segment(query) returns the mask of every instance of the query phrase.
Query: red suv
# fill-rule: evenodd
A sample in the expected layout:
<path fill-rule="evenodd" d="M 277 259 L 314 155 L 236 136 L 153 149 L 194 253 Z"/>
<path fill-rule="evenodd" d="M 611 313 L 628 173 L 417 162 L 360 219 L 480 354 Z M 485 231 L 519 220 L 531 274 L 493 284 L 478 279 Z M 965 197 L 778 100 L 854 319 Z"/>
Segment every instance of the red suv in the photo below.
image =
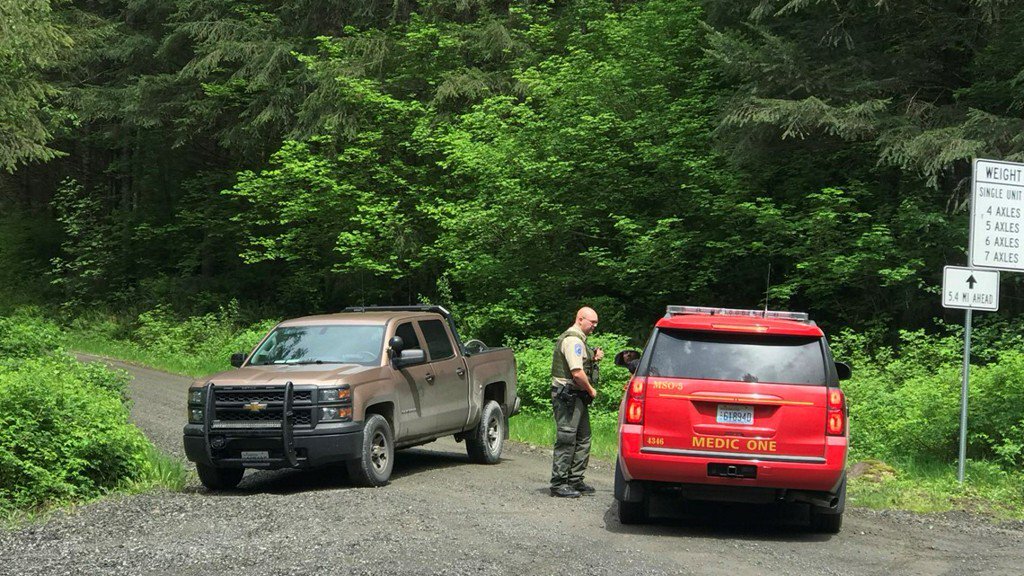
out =
<path fill-rule="evenodd" d="M 616 362 L 634 369 L 620 408 L 620 439 L 614 487 L 622 524 L 640 523 L 648 519 L 650 495 L 660 491 L 672 491 L 688 499 L 760 503 L 797 501 L 810 505 L 811 527 L 817 531 L 838 533 L 845 505 L 848 440 L 847 406 L 838 382 L 851 376 L 849 365 L 835 362 L 822 330 L 803 313 L 669 306 L 665 317 L 659 320 L 638 362 L 624 360 L 637 351 L 621 352 Z"/>

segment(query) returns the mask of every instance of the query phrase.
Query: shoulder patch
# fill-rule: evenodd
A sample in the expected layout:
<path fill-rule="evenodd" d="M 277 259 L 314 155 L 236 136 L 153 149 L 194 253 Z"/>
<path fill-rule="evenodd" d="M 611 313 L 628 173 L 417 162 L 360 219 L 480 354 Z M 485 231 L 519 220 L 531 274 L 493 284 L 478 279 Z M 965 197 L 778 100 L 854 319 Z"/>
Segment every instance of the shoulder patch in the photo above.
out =
<path fill-rule="evenodd" d="M 574 352 L 576 356 L 582 357 L 583 355 L 583 344 L 581 343 L 577 343 L 574 347 Z"/>

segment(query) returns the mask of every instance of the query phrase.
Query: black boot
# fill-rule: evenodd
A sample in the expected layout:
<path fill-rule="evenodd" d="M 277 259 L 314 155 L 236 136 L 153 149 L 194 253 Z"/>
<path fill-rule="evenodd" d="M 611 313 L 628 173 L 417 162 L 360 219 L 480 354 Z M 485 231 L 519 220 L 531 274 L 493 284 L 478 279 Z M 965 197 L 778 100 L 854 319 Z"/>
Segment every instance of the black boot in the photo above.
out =
<path fill-rule="evenodd" d="M 580 497 L 580 492 L 568 485 L 562 484 L 564 485 L 554 486 L 549 489 L 552 496 L 564 498 L 576 498 Z"/>

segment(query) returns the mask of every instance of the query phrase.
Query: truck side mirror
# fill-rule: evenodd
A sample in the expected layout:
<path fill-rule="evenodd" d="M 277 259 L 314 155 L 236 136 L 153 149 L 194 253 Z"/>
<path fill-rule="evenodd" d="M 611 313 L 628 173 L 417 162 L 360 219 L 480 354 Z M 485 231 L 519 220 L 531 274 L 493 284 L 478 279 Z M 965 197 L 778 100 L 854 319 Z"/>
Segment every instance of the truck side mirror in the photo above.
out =
<path fill-rule="evenodd" d="M 396 368 L 401 368 L 424 363 L 426 360 L 426 355 L 423 349 L 410 349 L 402 352 L 402 355 L 392 358 Z"/>
<path fill-rule="evenodd" d="M 614 365 L 626 368 L 632 373 L 636 371 L 641 356 L 641 352 L 637 350 L 628 349 L 618 352 L 614 359 Z"/>
<path fill-rule="evenodd" d="M 404 348 L 404 343 L 403 339 L 399 336 L 393 336 L 389 341 L 388 345 L 390 350 L 393 352 L 393 357 L 400 357 Z"/>
<path fill-rule="evenodd" d="M 851 378 L 852 374 L 852 370 L 849 364 L 841 362 L 835 362 L 835 364 L 839 380 L 847 380 Z"/>
<path fill-rule="evenodd" d="M 244 362 L 246 358 L 246 354 L 242 352 L 232 353 L 230 360 L 231 366 L 236 368 L 240 368 Z"/>

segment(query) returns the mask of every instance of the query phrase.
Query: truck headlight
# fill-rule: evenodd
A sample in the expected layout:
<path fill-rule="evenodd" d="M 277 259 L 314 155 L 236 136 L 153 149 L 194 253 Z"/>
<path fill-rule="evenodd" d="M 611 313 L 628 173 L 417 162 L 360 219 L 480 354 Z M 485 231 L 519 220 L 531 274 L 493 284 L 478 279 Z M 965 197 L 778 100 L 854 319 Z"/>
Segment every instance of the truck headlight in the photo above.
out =
<path fill-rule="evenodd" d="M 203 408 L 190 408 L 188 413 L 189 423 L 204 423 L 204 412 Z"/>
<path fill-rule="evenodd" d="M 352 409 L 349 407 L 320 407 L 320 422 L 341 421 L 347 421 L 351 419 L 352 413 Z"/>
<path fill-rule="evenodd" d="M 318 392 L 318 398 L 320 403 L 339 402 L 347 402 L 351 400 L 351 389 L 347 386 L 339 388 L 332 388 L 320 389 Z"/>
<path fill-rule="evenodd" d="M 188 395 L 188 402 L 191 404 L 203 404 L 203 388 L 195 388 L 189 390 Z"/>

